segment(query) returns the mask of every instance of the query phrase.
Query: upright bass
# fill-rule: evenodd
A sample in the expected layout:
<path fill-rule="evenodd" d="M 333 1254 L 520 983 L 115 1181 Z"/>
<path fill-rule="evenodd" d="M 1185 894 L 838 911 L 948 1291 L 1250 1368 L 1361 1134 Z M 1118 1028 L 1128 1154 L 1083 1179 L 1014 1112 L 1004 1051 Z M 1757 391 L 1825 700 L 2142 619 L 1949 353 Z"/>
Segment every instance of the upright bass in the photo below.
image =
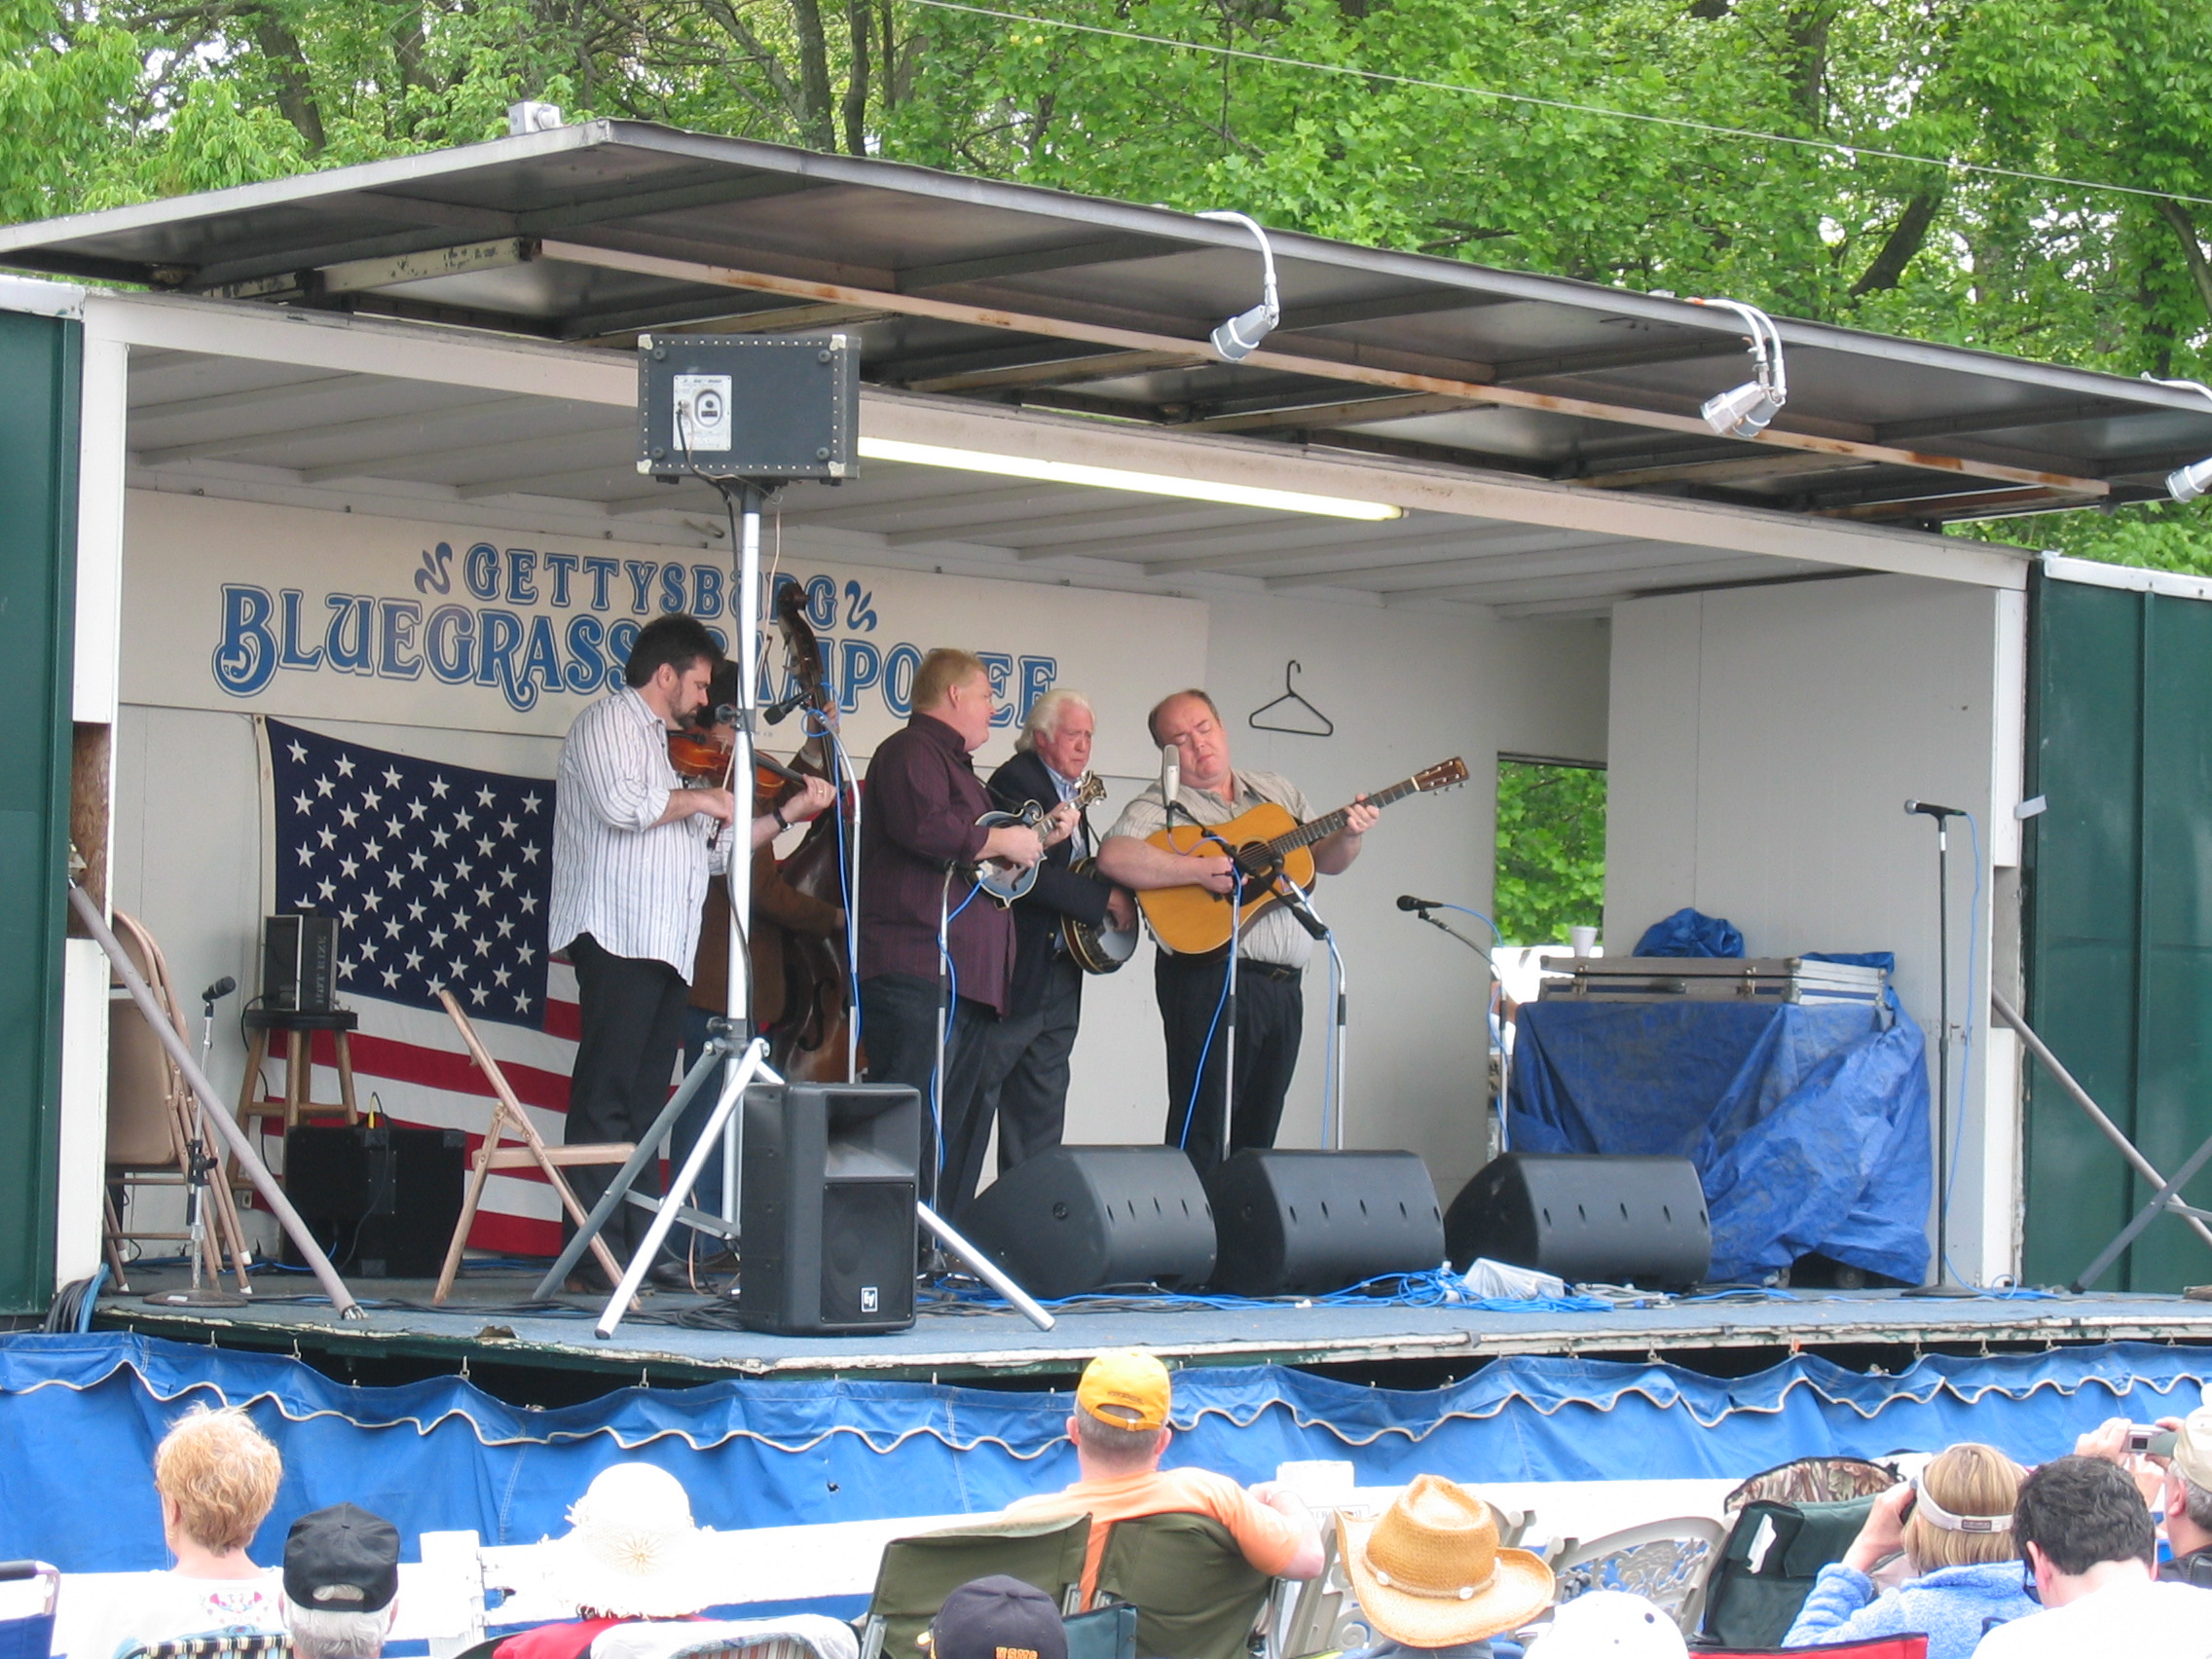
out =
<path fill-rule="evenodd" d="M 805 615 L 805 593 L 797 583 L 781 583 L 771 604 L 784 641 L 786 675 L 797 693 L 808 735 L 789 764 L 794 772 L 827 778 L 840 793 L 839 808 L 814 818 L 798 847 L 780 866 L 781 879 L 796 891 L 848 910 L 857 888 L 858 841 L 851 829 L 851 798 L 844 787 L 830 743 L 836 719 L 816 636 Z M 783 954 L 786 979 L 786 1015 L 771 1038 L 771 1063 L 788 1082 L 851 1082 L 848 1071 L 851 968 L 846 936 L 789 935 Z M 757 809 L 765 813 L 788 797 L 789 786 L 763 772 Z"/>

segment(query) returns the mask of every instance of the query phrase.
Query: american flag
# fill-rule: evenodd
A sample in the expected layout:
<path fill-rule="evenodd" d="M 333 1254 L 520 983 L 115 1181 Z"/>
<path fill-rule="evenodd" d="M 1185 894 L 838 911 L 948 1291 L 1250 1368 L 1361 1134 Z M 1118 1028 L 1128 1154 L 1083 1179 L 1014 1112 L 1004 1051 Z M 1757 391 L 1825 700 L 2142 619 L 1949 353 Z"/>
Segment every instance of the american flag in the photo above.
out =
<path fill-rule="evenodd" d="M 384 1115 L 399 1124 L 463 1129 L 473 1152 L 489 1122 L 492 1093 L 435 997 L 439 988 L 451 989 L 546 1140 L 560 1142 L 578 1029 L 573 971 L 550 960 L 547 944 L 554 783 L 426 761 L 266 719 L 276 907 L 337 917 L 340 1003 L 360 1016 L 351 1044 L 357 1097 L 365 1110 L 372 1091 Z M 533 1174 L 493 1176 L 469 1241 L 478 1248 L 549 1256 L 560 1249 L 557 1200 Z M 335 1065 L 329 1039 L 316 1037 L 316 1066 Z M 337 1098 L 335 1073 L 317 1079 L 318 1100 Z"/>

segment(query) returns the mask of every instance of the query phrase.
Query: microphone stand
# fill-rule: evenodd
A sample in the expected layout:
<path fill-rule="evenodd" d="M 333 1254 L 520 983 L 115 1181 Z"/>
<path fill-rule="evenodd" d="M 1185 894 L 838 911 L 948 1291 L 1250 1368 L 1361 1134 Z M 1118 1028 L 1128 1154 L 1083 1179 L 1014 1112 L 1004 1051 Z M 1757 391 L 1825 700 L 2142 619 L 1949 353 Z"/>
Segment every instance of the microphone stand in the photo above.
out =
<path fill-rule="evenodd" d="M 1334 1057 L 1328 1082 L 1329 1096 L 1334 1102 L 1333 1133 L 1323 1137 L 1334 1142 L 1328 1150 L 1343 1151 L 1345 1131 L 1345 1080 L 1346 1063 L 1348 980 L 1342 954 L 1333 933 L 1312 904 L 1309 891 L 1301 887 L 1285 873 L 1280 879 L 1278 889 L 1297 920 L 1315 940 L 1326 945 L 1336 969 L 1337 992 L 1333 1014 L 1335 1027 Z"/>
<path fill-rule="evenodd" d="M 1950 1144 L 1949 1073 L 1950 1032 L 1948 982 L 1947 825 L 1951 810 L 1910 801 L 1907 811 L 1933 818 L 1936 832 L 1938 909 L 1938 986 L 1936 1202 L 1936 1248 L 1934 1282 L 1902 1290 L 1902 1297 L 1958 1298 L 1977 1295 L 1975 1289 L 1953 1280 L 1948 1254 L 1948 1207 L 1950 1199 Z"/>
<path fill-rule="evenodd" d="M 1494 983 L 1501 995 L 1505 989 L 1492 952 L 1435 915 L 1429 905 L 1417 905 L 1412 911 L 1419 920 L 1433 927 L 1466 946 L 1484 960 L 1488 982 Z M 1500 1059 L 1499 1091 L 1497 1109 L 1501 1150 L 1507 1143 L 1506 1120 L 1512 1066 L 1512 1052 L 1505 1043 L 1501 1028 L 1495 1040 Z M 1488 1022 L 1486 1017 L 1486 1043 L 1489 1039 Z M 1486 1004 L 1489 999 L 1486 985 Z"/>

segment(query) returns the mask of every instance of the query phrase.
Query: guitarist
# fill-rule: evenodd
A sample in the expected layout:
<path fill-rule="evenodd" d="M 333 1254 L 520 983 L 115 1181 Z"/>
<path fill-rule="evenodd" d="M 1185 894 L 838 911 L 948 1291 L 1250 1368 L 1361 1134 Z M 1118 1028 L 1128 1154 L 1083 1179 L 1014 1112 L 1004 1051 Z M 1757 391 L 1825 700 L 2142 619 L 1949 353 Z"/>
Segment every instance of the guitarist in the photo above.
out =
<path fill-rule="evenodd" d="M 914 674 L 909 723 L 880 744 L 867 769 L 860 850 L 859 938 L 861 1009 L 870 1083 L 909 1085 L 921 1092 L 925 1107 L 922 1185 L 927 1198 L 953 1219 L 977 1187 L 989 1126 L 984 1072 L 995 1027 L 1007 1009 L 1014 958 L 1014 926 L 1008 912 L 975 888 L 971 871 L 987 859 L 1027 866 L 1042 856 L 1039 831 L 1019 825 L 984 829 L 976 822 L 993 806 L 970 757 L 989 737 L 994 708 L 987 668 L 970 651 L 931 649 Z M 952 994 L 951 1024 L 944 1054 L 941 1097 L 935 1102 L 943 1147 L 941 1173 L 930 1124 L 940 1011 L 946 991 Z M 946 936 L 949 973 L 938 949 L 940 918 L 952 912 Z"/>
<path fill-rule="evenodd" d="M 1286 907 L 1277 903 L 1246 924 L 1238 944 L 1235 1063 L 1229 1149 L 1221 1149 L 1226 954 L 1176 955 L 1162 945 L 1156 956 L 1156 993 L 1166 1040 L 1169 1103 L 1164 1142 L 1182 1146 L 1202 1174 L 1238 1149 L 1272 1147 L 1300 1049 L 1304 1010 L 1302 977 L 1313 943 Z M 1172 809 L 1175 824 L 1220 825 L 1265 802 L 1276 802 L 1303 824 L 1313 814 L 1298 786 L 1275 774 L 1233 770 L 1226 728 L 1209 694 L 1194 687 L 1169 695 L 1147 719 L 1155 744 L 1178 750 L 1181 786 Z M 1157 782 L 1127 806 L 1100 848 L 1098 866 L 1111 880 L 1137 891 L 1194 885 L 1225 897 L 1233 891 L 1232 861 L 1217 847 L 1185 856 L 1155 847 L 1144 838 L 1168 827 L 1171 814 Z M 1345 828 L 1311 846 L 1316 871 L 1337 875 L 1351 866 L 1379 813 L 1362 795 L 1346 811 Z M 1202 1051 L 1206 1078 L 1198 1085 Z"/>
<path fill-rule="evenodd" d="M 1098 840 L 1075 793 L 1089 765 L 1095 720 L 1090 702 L 1082 692 L 1057 686 L 1036 700 L 1016 740 L 1016 754 L 992 775 L 989 790 L 1001 810 L 1017 813 L 1033 803 L 1044 812 L 1044 853 L 1034 887 L 1013 906 L 1016 948 L 1008 1014 L 998 1028 L 990 1071 L 996 1081 L 999 1174 L 1061 1143 L 1072 1049 L 1076 1041 L 1085 975 L 1063 946 L 1062 916 L 1073 916 L 1093 926 L 1109 920 L 1119 929 L 1134 925 L 1134 903 L 1128 892 L 1071 866 L 1076 860 L 1095 857 Z"/>

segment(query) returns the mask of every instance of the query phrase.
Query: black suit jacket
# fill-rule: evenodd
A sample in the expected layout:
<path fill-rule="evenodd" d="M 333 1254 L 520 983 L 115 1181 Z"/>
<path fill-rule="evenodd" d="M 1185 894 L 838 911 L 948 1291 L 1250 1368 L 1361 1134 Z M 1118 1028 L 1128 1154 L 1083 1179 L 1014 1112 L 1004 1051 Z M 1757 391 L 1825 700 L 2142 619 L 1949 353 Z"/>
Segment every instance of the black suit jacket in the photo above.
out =
<path fill-rule="evenodd" d="M 1013 905 L 1016 946 L 1008 1016 L 1034 1013 L 1042 999 L 1045 969 L 1051 960 L 1063 916 L 1073 916 L 1094 926 L 1104 919 L 1112 886 L 1101 879 L 1073 872 L 1074 841 L 1072 837 L 1047 850 L 1030 892 Z M 1034 753 L 1020 752 L 994 772 L 987 787 L 1000 809 L 1017 813 L 1032 800 L 1048 811 L 1061 798 L 1047 766 Z M 1085 840 L 1095 854 L 1097 839 L 1085 813 Z"/>

